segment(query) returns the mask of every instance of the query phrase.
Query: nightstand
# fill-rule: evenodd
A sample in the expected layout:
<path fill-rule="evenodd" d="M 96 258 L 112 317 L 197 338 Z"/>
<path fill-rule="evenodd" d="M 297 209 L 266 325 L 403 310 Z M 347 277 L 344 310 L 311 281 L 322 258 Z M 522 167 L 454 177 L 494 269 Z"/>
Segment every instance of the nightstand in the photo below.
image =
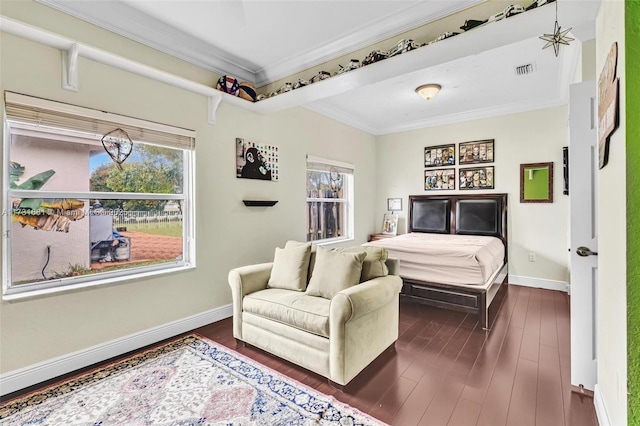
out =
<path fill-rule="evenodd" d="M 387 238 L 391 238 L 395 237 L 395 235 L 389 234 L 383 234 L 379 233 L 377 234 L 370 234 L 369 237 L 369 242 L 383 239 Z"/>

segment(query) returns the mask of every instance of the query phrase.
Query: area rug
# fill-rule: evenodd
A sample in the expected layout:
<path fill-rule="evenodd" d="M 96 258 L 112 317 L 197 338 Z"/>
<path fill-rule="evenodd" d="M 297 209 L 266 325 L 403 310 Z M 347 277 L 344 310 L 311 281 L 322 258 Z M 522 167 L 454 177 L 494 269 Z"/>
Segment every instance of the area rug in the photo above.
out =
<path fill-rule="evenodd" d="M 131 426 L 154 425 L 328 425 L 350 426 L 383 424 L 355 409 L 276 372 L 234 351 L 194 334 L 141 353 L 47 388 L 0 405 L 0 424 L 5 426 L 22 425 L 124 425 Z"/>

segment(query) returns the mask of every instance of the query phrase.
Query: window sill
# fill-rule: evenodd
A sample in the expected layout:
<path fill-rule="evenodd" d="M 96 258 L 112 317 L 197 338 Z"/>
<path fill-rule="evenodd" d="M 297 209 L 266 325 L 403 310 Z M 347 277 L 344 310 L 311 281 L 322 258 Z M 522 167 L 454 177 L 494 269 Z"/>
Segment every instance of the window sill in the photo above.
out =
<path fill-rule="evenodd" d="M 38 289 L 29 291 L 20 289 L 19 287 L 6 290 L 1 299 L 8 302 L 60 293 L 93 287 L 120 283 L 133 280 L 180 272 L 195 269 L 195 265 L 189 264 L 166 268 L 147 271 L 143 271 L 115 277 L 107 277 L 100 279 L 75 283 L 71 282 L 69 284 L 48 288 Z"/>
<path fill-rule="evenodd" d="M 314 244 L 320 246 L 326 246 L 334 244 L 352 241 L 356 240 L 352 237 L 338 237 L 340 238 L 335 238 L 323 240 L 318 241 L 320 242 L 311 241 L 313 245 Z"/>

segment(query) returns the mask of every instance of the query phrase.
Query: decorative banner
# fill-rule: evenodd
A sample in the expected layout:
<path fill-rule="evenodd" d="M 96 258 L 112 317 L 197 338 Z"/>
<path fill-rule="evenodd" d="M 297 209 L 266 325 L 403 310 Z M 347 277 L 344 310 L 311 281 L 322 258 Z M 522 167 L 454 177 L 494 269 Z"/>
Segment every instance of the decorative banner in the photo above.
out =
<path fill-rule="evenodd" d="M 614 42 L 609 53 L 598 82 L 598 136 L 599 158 L 599 168 L 602 169 L 608 163 L 609 145 L 610 137 L 619 126 L 619 79 L 617 76 L 617 63 L 618 51 L 617 42 Z"/>
<path fill-rule="evenodd" d="M 278 159 L 279 153 L 278 147 L 272 145 L 260 144 L 254 142 L 246 141 L 241 138 L 236 138 L 236 174 L 237 178 L 242 178 L 266 180 L 278 181 L 279 177 Z"/>

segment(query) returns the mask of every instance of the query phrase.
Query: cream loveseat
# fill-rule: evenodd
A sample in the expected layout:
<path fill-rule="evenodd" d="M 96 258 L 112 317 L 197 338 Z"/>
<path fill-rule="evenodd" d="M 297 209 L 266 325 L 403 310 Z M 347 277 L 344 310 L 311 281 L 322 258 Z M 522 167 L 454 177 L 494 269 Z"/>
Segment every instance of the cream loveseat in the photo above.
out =
<path fill-rule="evenodd" d="M 333 385 L 344 386 L 386 349 L 398 339 L 399 292 L 403 283 L 397 273 L 397 259 L 387 259 L 386 249 L 367 247 L 357 247 L 346 249 L 328 249 L 314 246 L 312 251 L 311 244 L 288 241 L 284 249 L 276 248 L 274 262 L 247 266 L 231 270 L 228 277 L 233 299 L 233 334 L 236 339 L 264 350 L 328 378 Z"/>

